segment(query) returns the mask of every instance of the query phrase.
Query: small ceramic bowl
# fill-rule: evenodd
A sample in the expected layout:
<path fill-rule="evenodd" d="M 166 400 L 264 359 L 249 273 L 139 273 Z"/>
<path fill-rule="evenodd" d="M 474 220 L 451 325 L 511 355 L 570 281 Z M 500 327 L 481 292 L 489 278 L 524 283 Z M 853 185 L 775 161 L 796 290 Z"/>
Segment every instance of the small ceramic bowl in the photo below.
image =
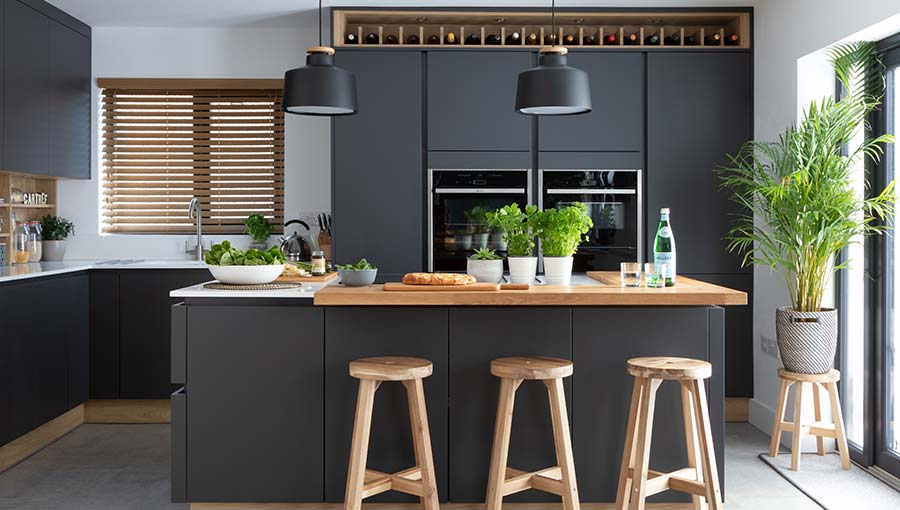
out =
<path fill-rule="evenodd" d="M 368 286 L 374 283 L 377 275 L 377 269 L 357 270 L 351 270 L 339 269 L 339 282 L 345 286 L 354 287 Z"/>

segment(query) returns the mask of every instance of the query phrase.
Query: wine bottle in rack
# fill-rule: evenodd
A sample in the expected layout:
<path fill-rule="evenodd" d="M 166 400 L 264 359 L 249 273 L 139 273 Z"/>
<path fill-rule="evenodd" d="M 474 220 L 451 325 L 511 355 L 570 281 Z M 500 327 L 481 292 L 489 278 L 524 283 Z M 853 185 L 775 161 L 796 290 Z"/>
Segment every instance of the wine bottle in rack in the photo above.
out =
<path fill-rule="evenodd" d="M 448 45 L 454 45 L 458 43 L 458 40 L 455 33 L 451 31 L 446 34 L 444 39 L 444 43 Z"/>
<path fill-rule="evenodd" d="M 466 36 L 464 43 L 466 45 L 480 45 L 481 43 L 481 39 L 479 34 L 474 34 L 474 33 Z"/>
<path fill-rule="evenodd" d="M 528 45 L 537 45 L 539 39 L 538 35 L 534 33 L 530 33 L 525 39 L 525 43 Z"/>
<path fill-rule="evenodd" d="M 639 44 L 639 37 L 637 33 L 632 33 L 630 34 L 626 34 L 623 39 L 623 41 L 624 45 L 635 45 Z"/>
<path fill-rule="evenodd" d="M 430 45 L 439 45 L 441 41 L 440 37 L 436 34 L 433 34 L 428 37 L 427 42 Z"/>
<path fill-rule="evenodd" d="M 549 46 L 551 46 L 556 45 L 557 41 L 557 35 L 555 34 L 546 34 L 544 38 L 544 45 Z"/>
<path fill-rule="evenodd" d="M 597 45 L 597 41 L 595 36 L 590 34 L 584 36 L 582 40 L 582 44 L 586 46 L 590 46 Z"/>
<path fill-rule="evenodd" d="M 721 35 L 717 32 L 706 36 L 704 40 L 704 44 L 708 46 L 719 46 L 721 41 Z"/>
<path fill-rule="evenodd" d="M 725 39 L 725 45 L 728 46 L 737 46 L 739 43 L 739 36 L 736 34 L 729 34 Z"/>
<path fill-rule="evenodd" d="M 502 42 L 500 35 L 496 34 L 490 34 L 485 37 L 485 44 L 488 45 L 500 45 Z"/>
<path fill-rule="evenodd" d="M 572 34 L 565 34 L 562 40 L 564 45 L 572 45 L 576 44 L 576 37 Z"/>
<path fill-rule="evenodd" d="M 379 42 L 379 37 L 377 33 L 370 33 L 366 35 L 365 40 L 365 44 L 378 44 Z"/>
<path fill-rule="evenodd" d="M 652 46 L 659 45 L 660 41 L 659 35 L 657 33 L 653 33 L 653 34 L 646 36 L 644 40 L 644 45 L 650 45 Z"/>
<path fill-rule="evenodd" d="M 505 37 L 505 44 L 509 46 L 514 45 L 516 46 L 521 45 L 521 37 L 519 32 L 515 31 Z"/>
<path fill-rule="evenodd" d="M 617 45 L 619 41 L 617 36 L 614 32 L 609 34 L 605 34 L 603 40 L 603 44 L 606 45 Z"/>
<path fill-rule="evenodd" d="M 345 35 L 344 42 L 346 44 L 358 44 L 358 38 L 356 34 L 354 33 L 349 33 Z"/>
<path fill-rule="evenodd" d="M 406 40 L 406 44 L 411 45 L 416 45 L 420 44 L 420 40 L 419 36 L 415 34 L 412 34 L 408 36 Z"/>
<path fill-rule="evenodd" d="M 681 37 L 679 32 L 674 32 L 664 38 L 664 45 L 677 46 L 681 44 Z"/>
<path fill-rule="evenodd" d="M 397 36 L 392 34 L 388 34 L 390 35 L 385 36 L 385 44 L 392 45 L 399 44 L 399 40 Z"/>
<path fill-rule="evenodd" d="M 699 45 L 699 40 L 697 34 L 688 34 L 690 35 L 685 35 L 684 40 L 684 45 L 689 46 Z"/>

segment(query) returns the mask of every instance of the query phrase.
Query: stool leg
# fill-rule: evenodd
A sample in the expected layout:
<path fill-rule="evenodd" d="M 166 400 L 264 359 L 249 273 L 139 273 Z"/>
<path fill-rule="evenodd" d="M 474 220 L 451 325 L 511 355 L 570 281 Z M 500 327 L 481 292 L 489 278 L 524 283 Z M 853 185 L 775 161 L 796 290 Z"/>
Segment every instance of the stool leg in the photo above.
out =
<path fill-rule="evenodd" d="M 557 462 L 561 470 L 561 480 L 564 492 L 562 496 L 563 510 L 579 510 L 580 508 L 571 442 L 564 388 L 562 379 L 543 380 L 548 389 Z"/>
<path fill-rule="evenodd" d="M 424 510 L 439 510 L 439 499 L 436 484 L 435 472 L 425 398 L 422 379 L 402 381 L 406 388 L 409 405 L 411 425 L 416 463 L 420 470 L 424 494 L 420 499 Z"/>
<path fill-rule="evenodd" d="M 816 422 L 822 422 L 822 414 L 820 396 L 820 389 L 818 383 L 812 383 L 811 386 L 813 394 L 814 410 L 814 418 Z M 825 456 L 824 436 L 816 436 L 817 448 L 817 454 L 820 456 Z"/>
<path fill-rule="evenodd" d="M 825 384 L 830 398 L 832 413 L 835 429 L 836 443 L 843 469 L 850 470 L 850 460 L 841 407 L 838 395 L 837 386 L 835 382 L 830 382 Z"/>
<path fill-rule="evenodd" d="M 780 393 L 778 403 L 776 409 L 776 414 L 773 426 L 769 455 L 773 457 L 777 456 L 780 444 L 782 433 L 782 425 L 785 416 L 787 405 L 787 397 L 790 387 L 793 383 L 782 378 L 780 388 Z"/>
<path fill-rule="evenodd" d="M 650 452 L 656 392 L 662 381 L 658 379 L 651 379 L 643 378 L 642 396 L 638 414 L 638 424 L 635 459 L 632 475 L 632 481 L 631 498 L 629 504 L 629 510 L 645 510 L 646 486 L 648 478 Z"/>
<path fill-rule="evenodd" d="M 796 386 L 794 405 L 793 421 L 791 470 L 798 471 L 799 467 L 801 451 L 802 427 L 802 404 L 803 392 L 805 383 L 799 381 Z"/>
<path fill-rule="evenodd" d="M 720 489 L 711 428 L 706 395 L 703 380 L 691 380 L 691 390 L 697 421 L 702 470 L 704 482 L 706 487 L 706 497 L 710 510 L 723 510 L 723 505 Z"/>
<path fill-rule="evenodd" d="M 374 397 L 379 382 L 362 378 L 359 383 L 359 389 L 348 470 L 347 485 L 345 495 L 345 510 L 360 510 L 362 502 L 362 493 L 364 485 Z"/>
<path fill-rule="evenodd" d="M 641 403 L 643 383 L 641 378 L 635 378 L 633 388 L 622 458 L 616 502 L 616 510 L 627 510 L 629 505 L 632 485 L 632 479 L 629 470 L 634 467 L 636 434 L 635 430 L 637 423 L 639 407 Z"/>
<path fill-rule="evenodd" d="M 698 461 L 701 456 L 698 443 L 696 413 L 694 413 L 690 385 L 688 381 L 680 381 L 681 388 L 683 415 L 685 434 L 688 463 L 688 467 L 696 469 L 697 482 L 703 482 L 703 475 L 701 469 L 698 465 Z M 692 506 L 693 510 L 704 510 L 706 506 L 702 497 L 697 495 L 692 495 Z"/>
<path fill-rule="evenodd" d="M 486 500 L 486 510 L 501 510 L 503 495 L 502 489 L 506 478 L 507 461 L 513 413 L 515 393 L 522 380 L 516 379 L 501 378 L 492 454 Z"/>

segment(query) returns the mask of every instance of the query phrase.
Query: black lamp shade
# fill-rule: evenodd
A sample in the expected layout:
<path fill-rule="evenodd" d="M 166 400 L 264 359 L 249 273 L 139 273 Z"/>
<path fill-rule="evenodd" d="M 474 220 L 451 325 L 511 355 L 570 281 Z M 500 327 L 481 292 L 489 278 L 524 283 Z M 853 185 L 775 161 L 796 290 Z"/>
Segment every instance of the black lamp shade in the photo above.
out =
<path fill-rule="evenodd" d="M 586 72 L 568 66 L 565 53 L 541 53 L 539 66 L 519 73 L 515 108 L 517 112 L 530 115 L 569 115 L 587 113 L 592 110 L 589 80 Z"/>
<path fill-rule="evenodd" d="M 357 110 L 357 93 L 355 75 L 333 65 L 333 55 L 323 52 L 312 52 L 307 55 L 307 65 L 286 72 L 283 85 L 282 108 L 284 112 L 289 113 L 306 115 L 333 116 L 354 114 Z"/>

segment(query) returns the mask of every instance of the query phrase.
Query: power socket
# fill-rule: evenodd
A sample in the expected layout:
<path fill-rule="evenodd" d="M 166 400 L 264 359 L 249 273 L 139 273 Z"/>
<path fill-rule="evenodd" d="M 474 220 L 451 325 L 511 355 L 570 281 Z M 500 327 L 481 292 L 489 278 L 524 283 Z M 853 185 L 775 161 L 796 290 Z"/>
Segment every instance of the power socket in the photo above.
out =
<path fill-rule="evenodd" d="M 764 353 L 777 359 L 780 359 L 780 353 L 777 345 L 777 341 L 764 335 L 760 335 L 760 350 Z"/>

